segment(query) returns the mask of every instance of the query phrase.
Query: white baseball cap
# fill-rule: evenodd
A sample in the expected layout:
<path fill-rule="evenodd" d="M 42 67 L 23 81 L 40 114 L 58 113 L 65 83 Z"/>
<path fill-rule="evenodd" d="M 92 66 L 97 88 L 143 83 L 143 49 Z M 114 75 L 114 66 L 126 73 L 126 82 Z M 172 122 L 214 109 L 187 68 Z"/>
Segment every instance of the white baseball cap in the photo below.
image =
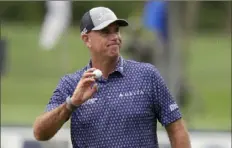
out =
<path fill-rule="evenodd" d="M 81 20 L 80 24 L 80 28 L 81 34 L 83 34 L 87 33 L 92 30 L 101 30 L 106 27 L 113 23 L 117 23 L 120 26 L 127 26 L 129 25 L 127 21 L 124 19 L 118 19 L 114 12 L 110 9 L 105 7 L 96 7 L 89 10 L 89 11 L 84 14 Z"/>

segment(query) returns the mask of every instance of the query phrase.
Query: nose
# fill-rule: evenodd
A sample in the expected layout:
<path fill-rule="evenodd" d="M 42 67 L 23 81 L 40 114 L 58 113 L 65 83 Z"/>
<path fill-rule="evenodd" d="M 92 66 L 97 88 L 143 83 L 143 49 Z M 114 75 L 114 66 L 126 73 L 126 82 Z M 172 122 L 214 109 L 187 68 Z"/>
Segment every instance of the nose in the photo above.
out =
<path fill-rule="evenodd" d="M 115 41 L 117 41 L 120 37 L 119 33 L 112 33 L 110 36 L 110 40 Z"/>

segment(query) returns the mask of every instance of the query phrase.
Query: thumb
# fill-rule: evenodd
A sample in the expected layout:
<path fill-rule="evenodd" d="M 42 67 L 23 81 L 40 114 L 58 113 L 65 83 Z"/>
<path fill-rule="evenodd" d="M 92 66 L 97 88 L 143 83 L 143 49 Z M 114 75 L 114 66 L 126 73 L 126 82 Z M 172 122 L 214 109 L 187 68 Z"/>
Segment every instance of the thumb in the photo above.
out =
<path fill-rule="evenodd" d="M 91 90 L 93 94 L 94 93 L 98 91 L 98 87 L 97 83 L 95 83 L 92 88 Z"/>

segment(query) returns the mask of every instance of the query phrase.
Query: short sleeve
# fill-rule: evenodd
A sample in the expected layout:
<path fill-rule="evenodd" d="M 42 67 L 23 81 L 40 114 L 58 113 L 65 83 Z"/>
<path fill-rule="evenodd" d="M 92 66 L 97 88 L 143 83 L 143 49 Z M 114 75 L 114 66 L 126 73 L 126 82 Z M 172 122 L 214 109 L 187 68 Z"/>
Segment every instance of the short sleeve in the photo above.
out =
<path fill-rule="evenodd" d="M 164 80 L 156 68 L 154 71 L 153 78 L 152 83 L 153 81 L 154 93 L 154 102 L 155 106 L 154 106 L 157 117 L 157 118 L 162 125 L 162 126 L 166 126 L 171 123 L 181 118 L 181 113 L 177 104 L 170 92 L 167 86 L 164 81 Z"/>
<path fill-rule="evenodd" d="M 61 78 L 58 84 L 53 93 L 53 94 L 48 103 L 45 110 L 47 112 L 52 110 L 56 108 L 65 102 L 67 97 L 69 96 L 69 85 L 67 81 L 67 76 L 65 76 Z"/>

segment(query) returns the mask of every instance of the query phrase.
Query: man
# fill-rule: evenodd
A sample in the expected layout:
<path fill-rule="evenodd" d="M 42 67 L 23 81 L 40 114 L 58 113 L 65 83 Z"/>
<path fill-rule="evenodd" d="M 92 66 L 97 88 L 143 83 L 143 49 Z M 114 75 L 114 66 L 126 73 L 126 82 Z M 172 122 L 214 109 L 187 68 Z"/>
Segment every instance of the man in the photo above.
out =
<path fill-rule="evenodd" d="M 44 50 L 52 50 L 61 36 L 68 27 L 71 21 L 72 15 L 72 11 L 71 2 L 70 0 L 64 1 L 53 1 L 48 0 L 46 3 L 47 12 L 42 26 L 40 35 L 39 44 Z"/>
<path fill-rule="evenodd" d="M 128 25 L 127 21 L 122 19 L 117 19 L 116 15 L 110 9 L 103 7 L 96 7 L 86 12 L 82 18 L 80 27 L 81 31 L 81 37 L 85 44 L 89 49 L 91 57 L 89 64 L 81 70 L 69 75 L 62 77 L 47 106 L 47 112 L 37 118 L 34 124 L 34 135 L 37 140 L 44 141 L 52 138 L 67 120 L 71 117 L 71 135 L 73 148 L 95 147 L 100 148 L 106 148 L 123 147 L 130 148 L 147 147 L 158 148 L 157 135 L 156 130 L 157 118 L 167 130 L 171 142 L 172 148 L 190 148 L 190 143 L 187 131 L 181 118 L 181 115 L 177 105 L 172 98 L 163 80 L 153 65 L 124 59 L 120 55 L 120 48 L 122 43 L 120 34 L 119 27 Z M 96 69 L 100 69 L 103 74 L 100 79 L 96 79 L 92 72 Z"/>

